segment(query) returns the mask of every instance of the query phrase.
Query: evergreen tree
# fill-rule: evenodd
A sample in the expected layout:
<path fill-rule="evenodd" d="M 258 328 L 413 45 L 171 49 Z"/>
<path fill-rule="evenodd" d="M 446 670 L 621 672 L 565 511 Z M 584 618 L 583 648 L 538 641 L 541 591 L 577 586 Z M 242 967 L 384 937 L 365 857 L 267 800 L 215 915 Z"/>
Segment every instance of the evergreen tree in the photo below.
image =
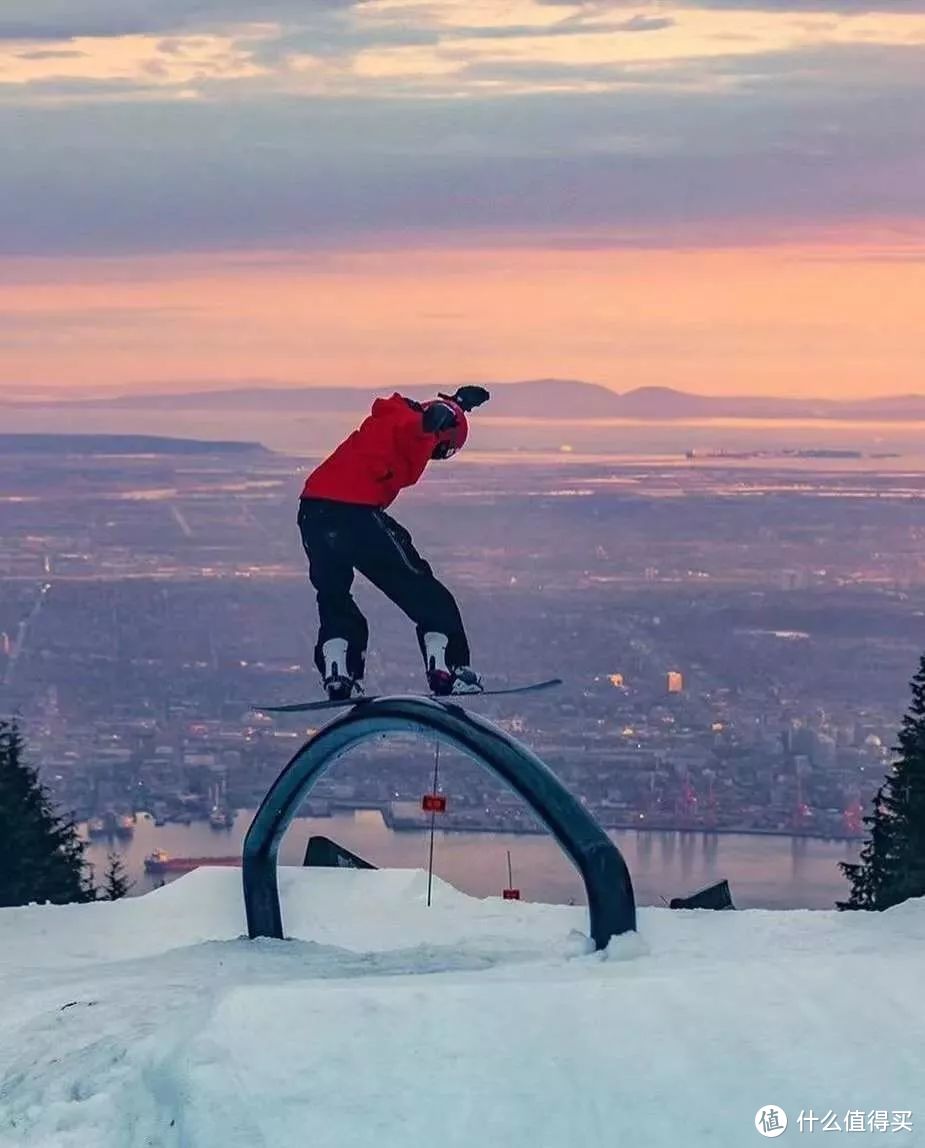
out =
<path fill-rule="evenodd" d="M 847 902 L 836 902 L 839 909 L 857 909 L 874 910 L 882 907 L 889 884 L 888 876 L 895 866 L 895 839 L 891 822 L 885 808 L 884 790 L 882 786 L 875 795 L 873 813 L 862 820 L 870 827 L 870 835 L 860 853 L 859 863 L 840 862 L 839 867 L 853 886 Z"/>
<path fill-rule="evenodd" d="M 123 898 L 133 886 L 133 882 L 129 881 L 121 855 L 112 850 L 107 857 L 107 865 L 102 892 L 102 899 L 112 901 Z"/>
<path fill-rule="evenodd" d="M 45 788 L 40 782 L 36 771 L 23 761 L 23 745 L 16 727 L 0 721 L 0 907 L 23 905 L 32 902 L 66 903 L 93 900 L 97 894 L 88 876 L 83 844 L 73 820 L 56 812 Z"/>
<path fill-rule="evenodd" d="M 863 818 L 871 831 L 857 864 L 840 863 L 840 867 L 853 886 L 848 901 L 836 903 L 839 909 L 866 909 L 883 910 L 913 897 L 925 896 L 925 655 L 922 656 L 918 670 L 911 683 L 912 703 L 904 718 L 895 752 L 899 755 L 875 798 L 873 815 Z"/>

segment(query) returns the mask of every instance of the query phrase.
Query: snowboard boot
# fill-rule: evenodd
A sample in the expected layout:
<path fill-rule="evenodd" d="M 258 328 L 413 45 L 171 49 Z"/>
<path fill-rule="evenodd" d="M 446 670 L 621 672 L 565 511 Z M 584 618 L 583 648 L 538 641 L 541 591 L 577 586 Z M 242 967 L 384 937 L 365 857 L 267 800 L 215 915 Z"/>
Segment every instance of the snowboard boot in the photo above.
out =
<path fill-rule="evenodd" d="M 469 694 L 482 692 L 483 688 L 479 675 L 469 667 L 447 667 L 445 655 L 449 639 L 443 634 L 429 632 L 424 635 L 427 680 L 431 693 L 438 696 L 448 696 L 456 694 Z"/>
<path fill-rule="evenodd" d="M 442 696 L 451 694 L 453 677 L 445 658 L 448 641 L 446 635 L 434 632 L 427 632 L 424 636 L 424 649 L 427 681 L 430 692 L 436 695 Z"/>
<path fill-rule="evenodd" d="M 363 693 L 360 681 L 351 677 L 346 671 L 347 642 L 343 639 L 331 639 L 322 646 L 322 655 L 324 663 L 324 687 L 330 701 L 346 701 Z"/>

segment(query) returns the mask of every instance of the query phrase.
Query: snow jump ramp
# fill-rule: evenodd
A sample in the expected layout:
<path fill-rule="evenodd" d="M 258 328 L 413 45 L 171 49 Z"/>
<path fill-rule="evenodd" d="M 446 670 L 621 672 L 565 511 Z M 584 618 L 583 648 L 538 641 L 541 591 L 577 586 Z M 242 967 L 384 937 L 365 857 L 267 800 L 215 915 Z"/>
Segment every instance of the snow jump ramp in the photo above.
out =
<path fill-rule="evenodd" d="M 629 873 L 621 852 L 588 811 L 576 800 L 552 771 L 529 749 L 485 719 L 470 713 L 450 700 L 434 700 L 417 697 L 389 696 L 363 702 L 323 727 L 297 751 L 271 787 L 251 823 L 243 847 L 243 886 L 249 937 L 284 938 L 277 875 L 277 856 L 281 839 L 304 799 L 335 759 L 359 743 L 389 732 L 417 732 L 427 734 L 464 752 L 497 776 L 524 800 L 553 835 L 578 870 L 585 884 L 590 918 L 590 934 L 597 949 L 605 948 L 612 936 L 636 930 L 635 900 Z"/>

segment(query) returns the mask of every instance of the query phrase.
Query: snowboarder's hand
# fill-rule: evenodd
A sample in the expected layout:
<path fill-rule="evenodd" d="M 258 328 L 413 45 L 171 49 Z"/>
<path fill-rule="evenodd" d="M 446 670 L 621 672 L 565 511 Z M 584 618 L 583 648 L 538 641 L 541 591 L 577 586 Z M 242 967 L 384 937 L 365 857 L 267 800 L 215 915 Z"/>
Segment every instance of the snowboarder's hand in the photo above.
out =
<path fill-rule="evenodd" d="M 426 407 L 423 417 L 423 430 L 428 433 L 438 433 L 448 430 L 456 425 L 457 415 L 449 405 L 439 402 L 433 402 Z"/>
<path fill-rule="evenodd" d="M 464 385 L 458 389 L 453 399 L 464 411 L 468 412 L 489 400 L 490 394 L 488 390 L 481 386 L 475 385 Z"/>

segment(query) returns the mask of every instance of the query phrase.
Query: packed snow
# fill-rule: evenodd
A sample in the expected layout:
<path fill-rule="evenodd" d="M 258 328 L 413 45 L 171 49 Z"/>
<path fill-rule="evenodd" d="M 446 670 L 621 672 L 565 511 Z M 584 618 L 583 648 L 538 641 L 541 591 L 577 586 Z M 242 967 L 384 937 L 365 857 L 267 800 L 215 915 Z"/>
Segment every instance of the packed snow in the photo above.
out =
<path fill-rule="evenodd" d="M 638 933 L 615 939 L 605 953 L 592 952 L 583 908 L 473 899 L 436 880 L 433 906 L 427 908 L 422 871 L 280 870 L 287 941 L 246 940 L 239 870 L 203 869 L 148 895 L 113 903 L 0 910 L 0 1145 L 36 1148 L 425 1148 L 567 1148 L 587 1144 L 661 1148 L 733 1148 L 765 1142 L 754 1125 L 758 1111 L 781 1108 L 790 1120 L 783 1141 L 845 1129 L 848 1113 L 865 1114 L 863 1143 L 925 1146 L 925 995 L 922 991 L 925 901 L 910 902 L 885 913 L 640 910 Z"/>

